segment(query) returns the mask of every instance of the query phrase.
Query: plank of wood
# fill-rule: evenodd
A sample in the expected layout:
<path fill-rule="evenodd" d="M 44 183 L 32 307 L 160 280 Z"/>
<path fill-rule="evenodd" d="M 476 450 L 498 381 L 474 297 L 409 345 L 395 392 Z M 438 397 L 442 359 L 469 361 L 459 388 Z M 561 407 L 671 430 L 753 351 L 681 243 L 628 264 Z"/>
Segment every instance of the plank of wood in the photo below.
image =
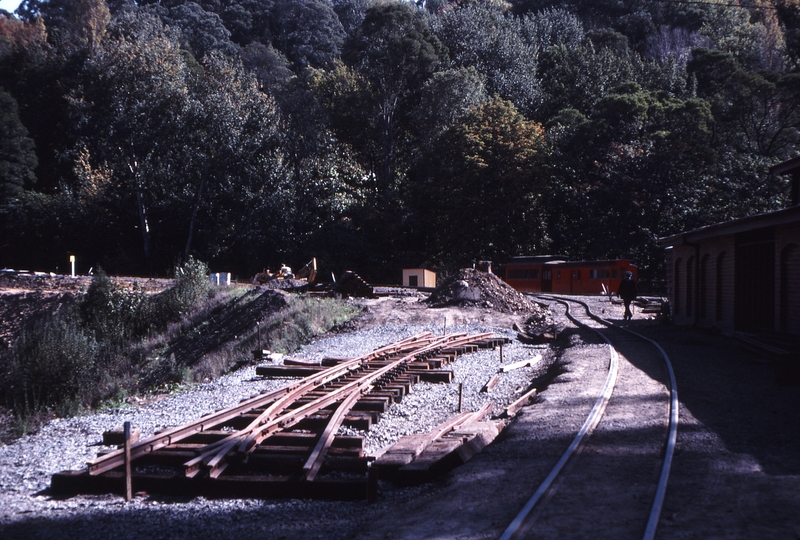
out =
<path fill-rule="evenodd" d="M 427 370 L 423 369 L 409 369 L 405 373 L 419 376 L 419 381 L 426 382 L 431 382 L 436 383 L 443 382 L 447 383 L 452 382 L 453 376 L 452 371 L 441 369 L 431 369 Z"/>
<path fill-rule="evenodd" d="M 286 357 L 282 360 L 284 365 L 309 366 L 315 367 L 316 366 L 320 366 L 320 363 L 310 360 L 300 358 L 292 357 Z"/>
<path fill-rule="evenodd" d="M 501 367 L 500 371 L 505 373 L 507 372 L 525 367 L 531 367 L 543 359 L 541 354 L 537 354 L 528 359 L 505 365 Z"/>
<path fill-rule="evenodd" d="M 482 393 L 486 393 L 491 392 L 492 389 L 498 384 L 499 380 L 499 374 L 495 373 L 486 383 L 481 390 Z"/>
<path fill-rule="evenodd" d="M 521 397 L 512 403 L 507 406 L 506 411 L 506 416 L 513 416 L 524 406 L 528 403 L 531 398 L 535 396 L 537 392 L 537 388 L 535 388 L 525 393 L 522 397 Z"/>
<path fill-rule="evenodd" d="M 258 366 L 256 369 L 256 374 L 265 377 L 305 377 L 316 374 L 326 369 L 325 367 L 321 366 L 280 365 L 270 365 L 268 366 Z"/>

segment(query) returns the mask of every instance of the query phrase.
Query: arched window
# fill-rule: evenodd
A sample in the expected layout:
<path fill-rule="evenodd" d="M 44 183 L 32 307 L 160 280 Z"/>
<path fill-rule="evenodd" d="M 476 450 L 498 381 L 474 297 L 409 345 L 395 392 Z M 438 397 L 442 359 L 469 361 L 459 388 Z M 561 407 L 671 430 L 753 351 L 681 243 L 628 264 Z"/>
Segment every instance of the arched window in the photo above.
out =
<path fill-rule="evenodd" d="M 717 256 L 716 263 L 715 298 L 715 317 L 716 321 L 723 321 L 723 308 L 724 304 L 723 300 L 724 286 L 724 266 L 726 262 L 726 253 L 722 252 Z"/>
<path fill-rule="evenodd" d="M 686 263 L 686 317 L 692 317 L 693 313 L 694 278 L 694 266 L 695 262 L 694 257 L 690 257 Z"/>
<path fill-rule="evenodd" d="M 708 296 L 707 291 L 708 275 L 708 263 L 710 256 L 708 253 L 701 258 L 698 278 L 699 296 L 698 315 L 699 319 L 705 319 L 707 316 L 707 302 Z"/>
<path fill-rule="evenodd" d="M 677 315 L 680 311 L 682 307 L 681 296 L 682 289 L 681 282 L 681 278 L 682 274 L 681 269 L 683 262 L 682 258 L 678 258 L 675 263 L 674 270 L 674 278 L 673 313 Z"/>

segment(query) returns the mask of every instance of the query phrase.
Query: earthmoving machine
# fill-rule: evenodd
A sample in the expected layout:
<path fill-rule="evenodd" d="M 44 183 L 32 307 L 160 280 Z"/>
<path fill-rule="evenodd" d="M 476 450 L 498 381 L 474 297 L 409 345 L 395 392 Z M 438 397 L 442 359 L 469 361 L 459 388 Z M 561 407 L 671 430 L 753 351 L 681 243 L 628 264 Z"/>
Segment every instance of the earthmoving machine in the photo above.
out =
<path fill-rule="evenodd" d="M 256 274 L 252 281 L 253 285 L 262 285 L 275 279 L 300 280 L 304 280 L 310 283 L 314 282 L 317 272 L 317 263 L 315 257 L 304 266 L 297 272 L 293 273 L 291 268 L 285 264 L 282 265 L 277 273 L 272 273 L 270 269 L 266 269 L 262 272 Z"/>

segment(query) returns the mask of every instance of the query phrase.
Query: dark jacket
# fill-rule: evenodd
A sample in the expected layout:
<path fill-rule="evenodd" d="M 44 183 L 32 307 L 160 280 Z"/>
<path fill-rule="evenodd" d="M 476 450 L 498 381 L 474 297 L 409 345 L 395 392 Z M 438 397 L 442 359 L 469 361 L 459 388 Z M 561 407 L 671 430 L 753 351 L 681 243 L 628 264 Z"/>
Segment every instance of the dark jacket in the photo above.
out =
<path fill-rule="evenodd" d="M 637 287 L 635 281 L 631 278 L 626 278 L 621 281 L 618 291 L 618 295 L 624 300 L 631 301 L 635 299 L 637 295 Z"/>

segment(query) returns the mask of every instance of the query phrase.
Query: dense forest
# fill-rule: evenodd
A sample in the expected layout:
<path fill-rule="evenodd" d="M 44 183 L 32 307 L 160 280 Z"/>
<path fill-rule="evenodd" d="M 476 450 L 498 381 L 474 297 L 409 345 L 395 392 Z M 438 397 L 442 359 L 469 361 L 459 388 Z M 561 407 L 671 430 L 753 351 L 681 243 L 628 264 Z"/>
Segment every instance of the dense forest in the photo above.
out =
<path fill-rule="evenodd" d="M 577 259 L 628 257 L 639 263 L 643 277 L 657 277 L 664 262 L 657 238 L 686 229 L 783 207 L 788 193 L 784 180 L 769 174 L 768 167 L 796 153 L 800 124 L 800 8 L 798 0 L 529 0 L 401 1 L 385 0 L 24 0 L 15 14 L 0 13 L 0 266 L 66 273 L 69 254 L 77 254 L 80 271 L 101 267 L 110 274 L 161 275 L 192 257 L 245 278 L 266 267 L 301 264 L 315 256 L 333 273 L 352 268 L 373 282 L 398 282 L 400 267 L 428 266 L 447 273 L 480 257 L 500 263 L 515 255 L 553 253 Z"/>

